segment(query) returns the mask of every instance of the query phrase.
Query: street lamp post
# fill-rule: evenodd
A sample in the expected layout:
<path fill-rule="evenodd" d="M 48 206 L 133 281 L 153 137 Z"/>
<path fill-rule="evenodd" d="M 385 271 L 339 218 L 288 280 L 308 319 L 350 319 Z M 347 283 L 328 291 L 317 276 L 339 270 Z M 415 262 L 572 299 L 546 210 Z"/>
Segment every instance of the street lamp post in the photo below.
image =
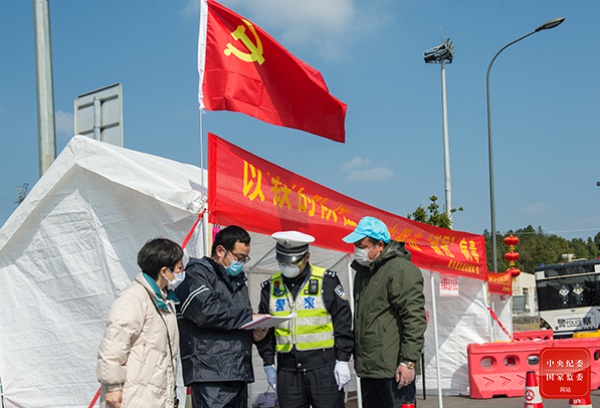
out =
<path fill-rule="evenodd" d="M 443 128 L 444 173 L 445 175 L 445 211 L 451 223 L 452 215 L 450 172 L 449 143 L 448 140 L 448 124 L 447 115 L 446 92 L 445 69 L 445 62 L 452 63 L 454 52 L 452 43 L 448 37 L 445 42 L 424 52 L 424 59 L 425 63 L 441 63 L 442 104 Z"/>
<path fill-rule="evenodd" d="M 494 185 L 493 168 L 492 130 L 491 117 L 490 94 L 490 72 L 493 64 L 500 53 L 510 46 L 540 31 L 549 29 L 559 26 L 566 18 L 556 18 L 545 23 L 529 33 L 506 45 L 498 51 L 492 59 L 487 70 L 486 81 L 487 103 L 488 138 L 489 170 L 490 200 L 491 228 L 491 232 L 493 264 L 493 272 L 498 272 L 497 263 L 496 232 L 495 211 Z"/>

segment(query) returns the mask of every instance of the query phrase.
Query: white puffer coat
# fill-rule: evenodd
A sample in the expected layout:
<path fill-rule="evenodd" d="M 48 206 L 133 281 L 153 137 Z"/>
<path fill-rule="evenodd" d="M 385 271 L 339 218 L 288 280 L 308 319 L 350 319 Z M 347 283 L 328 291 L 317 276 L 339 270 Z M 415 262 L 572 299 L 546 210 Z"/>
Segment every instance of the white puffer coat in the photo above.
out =
<path fill-rule="evenodd" d="M 131 284 L 119 294 L 110 311 L 104 337 L 100 345 L 97 366 L 97 378 L 103 388 L 103 393 L 123 389 L 122 408 L 132 408 L 173 407 L 176 376 L 176 363 L 179 346 L 179 337 L 174 306 L 171 301 L 167 302 L 170 311 L 156 308 L 154 302 L 156 297 L 153 290 L 140 272 Z M 170 338 L 173 359 L 172 361 L 167 339 Z M 102 400 L 101 407 L 108 406 Z M 166 296 L 163 292 L 162 297 L 166 302 Z M 159 315 L 159 309 L 164 321 Z"/>

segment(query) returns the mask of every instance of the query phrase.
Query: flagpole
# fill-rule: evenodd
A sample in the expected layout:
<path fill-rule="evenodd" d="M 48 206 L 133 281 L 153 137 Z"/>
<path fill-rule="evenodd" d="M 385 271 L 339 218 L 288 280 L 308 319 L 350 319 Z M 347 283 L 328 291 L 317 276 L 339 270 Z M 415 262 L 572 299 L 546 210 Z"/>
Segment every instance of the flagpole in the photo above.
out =
<path fill-rule="evenodd" d="M 350 254 L 347 254 L 347 273 L 349 282 L 350 306 L 352 314 L 354 316 L 354 274 L 353 269 L 351 266 L 352 260 Z M 357 403 L 358 408 L 362 408 L 362 392 L 360 378 L 356 373 Z M 356 372 L 356 366 L 354 365 L 354 368 Z M 355 364 L 355 359 L 353 363 Z"/>
<path fill-rule="evenodd" d="M 434 351 L 436 362 L 437 387 L 438 393 L 438 403 L 440 408 L 443 408 L 443 404 L 442 393 L 440 364 L 439 353 L 438 329 L 437 318 L 436 302 L 435 285 L 435 277 L 434 272 L 430 270 L 430 285 L 433 317 L 434 335 Z M 423 376 L 425 376 L 425 371 L 423 366 Z"/>
<path fill-rule="evenodd" d="M 200 120 L 199 126 L 200 132 L 200 156 L 201 178 L 201 186 L 204 190 L 204 191 L 208 192 L 208 186 L 206 185 L 208 182 L 208 176 L 207 171 L 204 165 L 204 149 L 203 126 L 203 110 L 199 108 Z M 209 256 L 209 240 L 210 236 L 209 231 L 208 215 L 208 211 L 204 211 L 205 209 L 208 210 L 208 198 L 206 194 L 203 198 L 203 204 L 201 209 L 204 213 L 202 218 L 203 242 L 203 253 L 205 256 Z"/>
<path fill-rule="evenodd" d="M 203 131 L 203 110 L 199 108 L 199 112 L 200 118 L 199 116 L 200 144 L 200 167 L 202 171 L 202 184 L 204 187 L 204 175 L 205 177 L 204 170 L 204 152 Z"/>
<path fill-rule="evenodd" d="M 199 76 L 198 95 L 199 111 L 200 149 L 200 164 L 202 177 L 201 182 L 201 186 L 207 194 L 203 196 L 202 210 L 205 210 L 202 221 L 203 237 L 203 249 L 204 255 L 209 256 L 209 241 L 210 236 L 208 218 L 208 173 L 204 163 L 204 149 L 203 126 L 203 117 L 205 108 L 203 100 L 203 92 L 202 85 L 204 78 L 204 72 L 206 45 L 206 35 L 208 16 L 208 4 L 207 0 L 200 0 L 199 26 L 198 41 L 198 70 Z"/>

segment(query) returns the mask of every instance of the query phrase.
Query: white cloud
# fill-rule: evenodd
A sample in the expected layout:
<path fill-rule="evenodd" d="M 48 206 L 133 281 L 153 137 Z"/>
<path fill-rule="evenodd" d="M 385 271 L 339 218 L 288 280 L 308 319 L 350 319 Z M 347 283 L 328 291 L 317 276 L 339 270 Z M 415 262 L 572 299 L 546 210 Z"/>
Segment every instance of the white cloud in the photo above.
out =
<path fill-rule="evenodd" d="M 365 159 L 359 156 L 355 156 L 355 157 L 350 160 L 350 161 L 343 163 L 341 167 L 343 171 L 348 172 L 357 169 L 363 168 L 371 164 L 371 162 L 369 159 Z"/>
<path fill-rule="evenodd" d="M 278 41 L 288 46 L 292 45 L 316 51 L 322 58 L 331 59 L 339 59 L 345 49 L 355 47 L 353 39 L 362 36 L 371 31 L 381 29 L 389 20 L 382 9 L 374 4 L 361 3 L 360 8 L 354 0 L 306 0 L 302 1 L 292 0 L 255 0 L 251 2 L 244 0 L 221 0 L 222 4 L 252 21 L 270 34 Z M 188 0 L 181 14 L 198 13 L 198 0 Z"/>
<path fill-rule="evenodd" d="M 268 24 L 269 30 L 274 30 L 281 34 L 275 37 L 281 42 L 287 44 L 298 45 L 316 50 L 321 56 L 330 59 L 335 59 L 340 56 L 345 34 L 351 29 L 355 14 L 355 7 L 352 0 L 305 0 L 301 2 L 293 0 L 257 0 L 252 3 L 252 13 Z"/>
<path fill-rule="evenodd" d="M 383 181 L 391 178 L 395 175 L 392 170 L 381 165 L 373 166 L 371 160 L 363 158 L 359 156 L 355 156 L 349 161 L 342 164 L 341 169 L 343 172 L 347 173 L 346 178 L 349 181 L 363 181 L 368 180 L 374 182 Z"/>
<path fill-rule="evenodd" d="M 58 139 L 64 139 L 69 140 L 74 134 L 74 117 L 73 113 L 69 112 L 57 111 L 55 114 L 55 127 Z"/>

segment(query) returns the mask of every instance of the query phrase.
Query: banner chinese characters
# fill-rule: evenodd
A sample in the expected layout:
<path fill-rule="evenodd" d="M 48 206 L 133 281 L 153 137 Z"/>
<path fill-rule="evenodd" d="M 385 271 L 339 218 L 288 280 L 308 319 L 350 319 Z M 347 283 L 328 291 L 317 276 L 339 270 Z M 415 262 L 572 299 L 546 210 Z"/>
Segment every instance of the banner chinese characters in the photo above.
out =
<path fill-rule="evenodd" d="M 380 219 L 388 226 L 392 239 L 405 243 L 412 256 L 412 261 L 420 268 L 487 281 L 487 274 L 484 237 L 480 235 L 440 228 L 410 220 L 373 207 L 336 192 L 256 156 L 212 134 L 208 133 L 209 197 L 209 222 L 224 225 L 239 225 L 250 231 L 269 235 L 280 230 L 296 230 L 313 235 L 316 239 L 314 245 L 351 254 L 354 250 L 353 246 L 343 242 L 342 238 L 351 232 L 363 216 L 372 216 Z"/>
<path fill-rule="evenodd" d="M 507 271 L 507 272 L 494 273 L 492 272 L 488 273 L 488 285 L 490 293 L 502 295 L 512 296 L 512 273 Z"/>

